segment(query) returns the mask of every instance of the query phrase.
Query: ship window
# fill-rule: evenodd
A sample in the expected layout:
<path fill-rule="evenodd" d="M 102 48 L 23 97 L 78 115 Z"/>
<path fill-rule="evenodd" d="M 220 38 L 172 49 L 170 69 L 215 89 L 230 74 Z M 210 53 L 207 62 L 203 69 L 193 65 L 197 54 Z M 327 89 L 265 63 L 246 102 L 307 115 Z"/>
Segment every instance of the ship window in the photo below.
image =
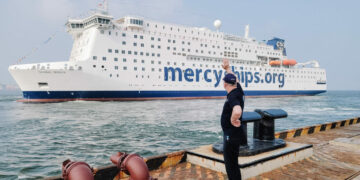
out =
<path fill-rule="evenodd" d="M 140 52 L 140 54 L 142 57 L 144 53 L 142 52 Z"/>
<path fill-rule="evenodd" d="M 104 30 L 101 30 L 100 33 L 103 34 L 104 34 Z"/>
<path fill-rule="evenodd" d="M 162 70 L 163 69 L 159 68 L 159 72 L 162 72 Z"/>
<path fill-rule="evenodd" d="M 93 56 L 93 60 L 97 60 L 97 56 Z"/>
<path fill-rule="evenodd" d="M 145 60 L 141 60 L 141 63 L 145 63 Z"/>
<path fill-rule="evenodd" d="M 170 50 L 170 47 L 168 45 L 167 49 Z"/>
<path fill-rule="evenodd" d="M 139 53 L 136 51 L 134 51 L 134 55 L 137 55 Z"/>
<path fill-rule="evenodd" d="M 160 57 L 160 54 L 157 54 L 157 57 Z"/>
<path fill-rule="evenodd" d="M 149 56 L 149 53 L 147 51 L 146 56 Z"/>
<path fill-rule="evenodd" d="M 144 36 L 140 35 L 140 39 L 143 39 L 143 37 Z"/>
<path fill-rule="evenodd" d="M 125 50 L 122 50 L 122 54 L 125 54 Z"/>
<path fill-rule="evenodd" d="M 137 67 L 134 67 L 134 71 L 137 71 Z"/>
<path fill-rule="evenodd" d="M 111 53 L 112 53 L 112 49 L 108 49 L 108 52 Z"/>
<path fill-rule="evenodd" d="M 161 61 L 158 61 L 159 66 L 161 63 Z"/>
<path fill-rule="evenodd" d="M 131 51 L 128 51 L 128 54 L 132 54 Z"/>
<path fill-rule="evenodd" d="M 172 40 L 168 39 L 168 43 L 171 43 L 171 41 Z"/>
<path fill-rule="evenodd" d="M 133 43 L 133 46 L 137 46 L 137 43 Z"/>
<path fill-rule="evenodd" d="M 125 66 L 124 65 L 123 70 L 127 70 L 127 66 Z"/>
<path fill-rule="evenodd" d="M 126 62 L 126 58 L 123 58 L 123 62 Z"/>
<path fill-rule="evenodd" d="M 151 40 L 154 40 L 154 37 L 151 37 Z"/>
<path fill-rule="evenodd" d="M 114 61 L 118 61 L 118 58 L 114 58 Z"/>
<path fill-rule="evenodd" d="M 111 31 L 109 31 L 109 35 L 111 35 Z"/>
<path fill-rule="evenodd" d="M 190 45 L 190 42 L 188 42 L 188 45 Z"/>
<path fill-rule="evenodd" d="M 154 48 L 154 45 L 152 43 L 151 48 Z"/>
<path fill-rule="evenodd" d="M 144 47 L 144 43 L 141 43 L 141 47 Z"/>
<path fill-rule="evenodd" d="M 153 61 L 152 59 L 151 64 L 154 64 L 154 60 Z"/>
<path fill-rule="evenodd" d="M 135 33 L 134 38 L 137 38 L 137 35 Z"/>
<path fill-rule="evenodd" d="M 117 49 L 115 49 L 115 53 L 119 53 L 119 50 Z"/>
<path fill-rule="evenodd" d="M 48 86 L 48 83 L 46 82 L 38 82 L 38 86 L 40 87 L 44 87 Z"/>
<path fill-rule="evenodd" d="M 152 70 L 153 73 L 155 70 L 155 68 L 150 69 Z"/>
<path fill-rule="evenodd" d="M 102 61 L 106 61 L 106 57 L 101 58 L 104 60 Z"/>
<path fill-rule="evenodd" d="M 137 61 L 137 59 L 134 59 L 133 62 L 136 63 Z"/>
<path fill-rule="evenodd" d="M 112 74 L 110 74 L 110 77 L 112 77 Z"/>
<path fill-rule="evenodd" d="M 155 56 L 155 53 L 152 53 L 152 56 Z"/>
<path fill-rule="evenodd" d="M 115 66 L 114 69 L 117 70 L 118 70 L 118 66 Z"/>
<path fill-rule="evenodd" d="M 122 36 L 125 37 L 127 35 L 124 33 L 122 33 Z"/>
<path fill-rule="evenodd" d="M 96 68 L 96 65 L 93 65 L 93 68 Z"/>
<path fill-rule="evenodd" d="M 161 47 L 162 46 L 158 45 L 158 49 L 161 49 Z"/>
<path fill-rule="evenodd" d="M 145 67 L 142 67 L 142 71 L 145 71 Z"/>
<path fill-rule="evenodd" d="M 173 40 L 173 44 L 174 43 L 177 41 Z"/>
<path fill-rule="evenodd" d="M 161 41 L 161 38 L 158 38 L 158 41 Z"/>
<path fill-rule="evenodd" d="M 126 41 L 122 41 L 122 44 L 125 45 L 126 45 Z"/>
<path fill-rule="evenodd" d="M 100 66 L 103 68 L 104 68 L 104 65 Z"/>

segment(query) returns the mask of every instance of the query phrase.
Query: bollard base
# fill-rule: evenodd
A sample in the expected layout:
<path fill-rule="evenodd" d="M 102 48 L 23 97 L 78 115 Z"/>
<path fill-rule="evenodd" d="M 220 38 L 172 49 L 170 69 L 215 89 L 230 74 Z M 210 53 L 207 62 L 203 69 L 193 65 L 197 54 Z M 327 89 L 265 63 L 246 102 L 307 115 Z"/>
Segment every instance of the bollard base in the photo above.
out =
<path fill-rule="evenodd" d="M 291 142 L 287 142 L 285 147 L 252 156 L 238 157 L 239 167 L 241 170 L 242 178 L 245 179 L 256 176 L 263 173 L 268 172 L 272 170 L 291 163 L 296 162 L 308 157 L 312 156 L 313 152 L 312 145 L 295 143 Z M 195 149 L 187 151 L 187 161 L 193 164 L 201 166 L 212 170 L 221 172 L 226 173 L 223 157 L 223 155 L 215 153 L 212 149 L 212 145 L 208 145 L 204 146 L 201 146 Z"/>
<path fill-rule="evenodd" d="M 280 148 L 285 147 L 286 143 L 283 139 L 265 140 L 261 140 L 250 138 L 248 140 L 248 145 L 242 146 L 240 146 L 239 151 L 239 156 L 250 156 L 258 154 L 265 152 L 274 150 Z M 223 154 L 223 142 L 219 142 L 214 144 L 213 143 L 212 150 L 216 153 Z"/>

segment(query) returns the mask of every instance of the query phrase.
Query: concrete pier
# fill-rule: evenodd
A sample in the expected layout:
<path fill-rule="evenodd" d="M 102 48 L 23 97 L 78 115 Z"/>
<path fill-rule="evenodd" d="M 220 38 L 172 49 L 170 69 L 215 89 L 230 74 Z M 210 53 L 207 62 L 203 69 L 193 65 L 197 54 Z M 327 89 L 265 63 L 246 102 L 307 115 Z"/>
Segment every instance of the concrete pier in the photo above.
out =
<path fill-rule="evenodd" d="M 305 144 L 312 144 L 313 155 L 304 159 L 272 170 L 252 177 L 253 172 L 245 171 L 247 170 L 242 171 L 244 177 L 250 177 L 251 180 L 262 179 L 347 179 L 360 179 L 360 150 L 359 146 L 360 132 L 360 119 L 356 118 L 347 120 L 296 129 L 277 133 L 276 136 L 287 134 L 286 138 L 287 142 Z M 157 177 L 160 179 L 184 179 L 181 177 L 186 177 L 186 179 L 227 179 L 225 174 L 220 175 L 221 170 L 216 171 L 197 165 L 187 162 L 178 165 L 158 170 L 151 172 L 153 177 Z M 206 159 L 202 160 L 205 164 Z"/>

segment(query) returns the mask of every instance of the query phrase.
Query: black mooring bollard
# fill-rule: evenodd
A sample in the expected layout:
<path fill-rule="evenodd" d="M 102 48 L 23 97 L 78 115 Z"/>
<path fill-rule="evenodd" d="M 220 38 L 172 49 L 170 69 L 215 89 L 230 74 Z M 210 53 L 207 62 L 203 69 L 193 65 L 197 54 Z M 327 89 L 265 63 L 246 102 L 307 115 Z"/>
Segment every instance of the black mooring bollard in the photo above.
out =
<path fill-rule="evenodd" d="M 245 133 L 245 136 L 240 145 L 239 150 L 239 156 L 246 156 L 255 155 L 260 153 L 269 151 L 283 147 L 287 144 L 283 139 L 275 139 L 274 135 L 275 127 L 274 120 L 278 118 L 282 118 L 287 117 L 287 113 L 280 109 L 275 109 L 261 110 L 257 109 L 256 112 L 244 112 L 242 119 L 242 125 L 241 123 L 242 128 Z M 249 139 L 247 137 L 247 123 L 251 123 L 249 122 L 254 122 L 254 137 Z M 212 148 L 215 153 L 223 153 L 223 141 L 213 144 Z"/>
<path fill-rule="evenodd" d="M 261 115 L 256 112 L 244 112 L 242 117 L 241 128 L 242 126 L 244 133 L 245 131 L 245 137 L 243 142 L 242 140 L 241 146 L 246 146 L 248 145 L 247 130 L 247 124 L 253 122 L 255 123 L 256 121 L 260 121 L 262 117 Z"/>
<path fill-rule="evenodd" d="M 287 117 L 287 112 L 281 109 L 270 109 L 264 110 L 256 109 L 255 112 L 259 113 L 262 117 L 263 118 L 259 121 L 254 122 L 254 126 L 253 137 L 260 140 L 274 140 L 275 138 L 274 134 L 275 132 L 275 126 L 274 121 L 275 119 Z"/>

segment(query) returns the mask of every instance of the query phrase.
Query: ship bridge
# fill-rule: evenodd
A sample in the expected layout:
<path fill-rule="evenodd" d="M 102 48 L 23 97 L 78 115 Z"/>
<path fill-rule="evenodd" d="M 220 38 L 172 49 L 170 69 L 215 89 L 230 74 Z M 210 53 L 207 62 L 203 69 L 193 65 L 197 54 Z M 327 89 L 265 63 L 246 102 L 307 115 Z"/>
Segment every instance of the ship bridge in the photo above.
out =
<path fill-rule="evenodd" d="M 99 13 L 97 12 L 88 17 L 83 19 L 69 19 L 67 23 L 66 24 L 67 30 L 70 34 L 74 34 L 81 33 L 83 30 L 93 26 L 106 28 L 110 27 L 111 21 L 113 18 L 113 17 L 103 13 Z"/>

